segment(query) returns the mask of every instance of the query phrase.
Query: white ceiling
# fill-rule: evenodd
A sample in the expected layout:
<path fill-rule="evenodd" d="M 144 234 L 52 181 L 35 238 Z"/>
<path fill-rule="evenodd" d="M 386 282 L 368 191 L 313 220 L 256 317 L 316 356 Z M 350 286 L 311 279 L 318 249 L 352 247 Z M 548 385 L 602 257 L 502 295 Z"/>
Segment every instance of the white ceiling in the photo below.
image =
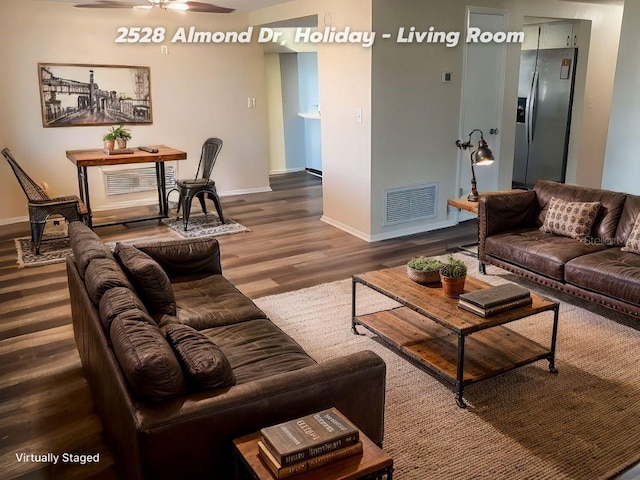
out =
<path fill-rule="evenodd" d="M 243 12 L 251 11 L 291 1 L 292 0 L 196 0 L 204 3 L 208 3 L 236 9 L 237 10 Z M 581 2 L 588 3 L 600 4 L 623 5 L 625 0 L 564 0 L 567 1 Z M 46 1 L 61 2 L 74 4 L 77 3 L 99 3 L 99 0 L 43 0 Z M 130 1 L 133 3 L 144 3 L 144 0 L 119 0 L 122 1 Z"/>

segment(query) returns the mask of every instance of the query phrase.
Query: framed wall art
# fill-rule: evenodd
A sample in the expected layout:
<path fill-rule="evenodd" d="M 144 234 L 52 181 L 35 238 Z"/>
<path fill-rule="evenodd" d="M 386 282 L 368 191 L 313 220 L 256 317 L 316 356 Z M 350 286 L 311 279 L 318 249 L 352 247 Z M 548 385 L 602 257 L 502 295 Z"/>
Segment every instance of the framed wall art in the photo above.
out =
<path fill-rule="evenodd" d="M 142 66 L 131 66 L 75 64 L 38 63 L 38 69 L 43 127 L 60 127 L 126 124 L 152 124 L 152 113 L 150 79 L 150 68 Z"/>

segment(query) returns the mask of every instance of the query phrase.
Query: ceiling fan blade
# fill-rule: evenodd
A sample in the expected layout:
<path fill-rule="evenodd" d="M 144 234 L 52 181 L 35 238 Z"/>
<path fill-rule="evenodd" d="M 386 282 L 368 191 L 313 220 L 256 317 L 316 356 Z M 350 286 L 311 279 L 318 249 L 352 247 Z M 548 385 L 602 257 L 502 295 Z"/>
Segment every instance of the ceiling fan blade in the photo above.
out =
<path fill-rule="evenodd" d="M 230 13 L 236 10 L 235 9 L 224 7 L 219 6 L 207 3 L 200 2 L 194 1 L 185 1 L 184 4 L 188 5 L 190 11 L 194 12 L 211 13 Z"/>

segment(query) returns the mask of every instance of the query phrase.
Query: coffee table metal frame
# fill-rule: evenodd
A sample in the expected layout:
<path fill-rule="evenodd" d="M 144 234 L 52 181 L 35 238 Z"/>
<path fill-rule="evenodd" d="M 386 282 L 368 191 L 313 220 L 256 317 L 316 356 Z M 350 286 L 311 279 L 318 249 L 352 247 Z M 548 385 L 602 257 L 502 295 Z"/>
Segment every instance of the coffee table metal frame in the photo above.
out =
<path fill-rule="evenodd" d="M 407 278 L 405 267 L 398 267 L 352 276 L 352 332 L 358 335 L 357 325 L 363 326 L 418 362 L 429 370 L 455 386 L 457 406 L 466 408 L 463 396 L 465 386 L 497 375 L 518 367 L 543 359 L 548 359 L 550 372 L 556 373 L 555 356 L 559 315 L 559 303 L 532 291 L 533 303 L 529 306 L 521 307 L 487 317 L 482 317 L 458 308 L 456 299 L 448 299 L 442 295 L 442 289 L 418 285 Z M 550 347 L 545 347 L 503 326 L 508 323 L 535 315 L 547 311 L 554 313 Z M 357 315 L 356 287 L 359 283 L 398 302 L 402 307 L 364 315 Z M 474 355 L 473 349 L 479 350 L 486 347 L 486 343 L 492 343 L 492 348 L 510 349 L 504 362 L 470 374 L 465 379 L 465 361 Z M 434 344 L 443 342 L 402 342 L 397 333 L 404 326 L 419 330 L 424 328 L 425 337 L 431 335 L 455 334 L 457 338 L 457 352 L 447 354 L 447 349 L 435 351 Z M 468 275 L 465 292 L 492 286 Z M 466 347 L 473 333 L 478 337 L 486 335 L 468 349 Z M 398 323 L 392 328 L 387 328 L 389 322 Z M 430 303 L 439 314 L 429 310 Z M 456 363 L 448 369 L 442 365 Z"/>

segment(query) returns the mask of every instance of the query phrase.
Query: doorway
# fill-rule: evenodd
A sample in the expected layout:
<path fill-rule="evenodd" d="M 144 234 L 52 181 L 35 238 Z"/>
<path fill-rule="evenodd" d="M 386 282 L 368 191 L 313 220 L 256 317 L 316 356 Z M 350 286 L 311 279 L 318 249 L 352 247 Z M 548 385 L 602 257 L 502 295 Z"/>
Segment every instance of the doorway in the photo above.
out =
<path fill-rule="evenodd" d="M 294 32 L 299 27 L 317 27 L 317 16 L 312 16 L 294 19 L 263 26 L 275 29 L 286 41 L 286 46 L 275 43 L 264 44 L 268 102 L 270 149 L 269 170 L 271 174 L 305 171 L 321 176 L 322 166 L 320 107 L 318 80 L 318 66 L 316 46 L 310 43 L 297 44 L 294 40 Z"/>
<path fill-rule="evenodd" d="M 462 107 L 459 136 L 462 141 L 468 141 L 470 132 L 479 129 L 493 153 L 495 160 L 492 165 L 474 167 L 479 193 L 498 190 L 498 176 L 500 160 L 500 132 L 502 124 L 502 116 L 505 81 L 506 59 L 507 48 L 505 44 L 465 43 L 462 87 Z M 497 32 L 508 31 L 509 15 L 508 10 L 478 7 L 467 7 L 467 27 L 479 27 L 482 31 Z M 471 162 L 470 155 L 476 148 L 469 150 L 461 150 L 458 159 L 458 197 L 467 197 L 471 184 Z M 461 221 L 476 217 L 475 215 L 460 211 L 458 220 Z M 480 132 L 475 132 L 470 138 L 475 146 L 480 138 Z"/>

